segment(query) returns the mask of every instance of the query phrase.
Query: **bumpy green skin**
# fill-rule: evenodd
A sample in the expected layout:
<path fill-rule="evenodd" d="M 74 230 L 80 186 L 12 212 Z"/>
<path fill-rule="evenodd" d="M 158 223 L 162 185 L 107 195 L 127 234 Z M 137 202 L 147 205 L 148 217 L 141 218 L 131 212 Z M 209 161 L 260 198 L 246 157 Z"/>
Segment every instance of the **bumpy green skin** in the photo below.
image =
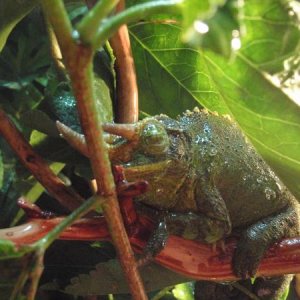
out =
<path fill-rule="evenodd" d="M 195 111 L 186 113 L 175 120 L 163 115 L 146 119 L 140 122 L 139 127 L 141 138 L 128 166 L 127 175 L 128 179 L 143 178 L 149 181 L 150 190 L 137 200 L 162 212 L 159 226 L 149 243 L 148 250 L 154 253 L 161 249 L 168 233 L 174 234 L 208 243 L 213 243 L 233 233 L 240 234 L 240 240 L 234 257 L 233 268 L 236 274 L 241 277 L 253 276 L 266 249 L 275 242 L 285 237 L 290 237 L 299 234 L 299 214 L 297 201 L 247 140 L 236 124 L 227 118 L 196 109 Z M 139 176 L 132 171 L 136 165 L 145 167 L 139 167 Z M 153 163 L 158 166 L 154 171 L 149 168 Z M 272 299 L 273 294 L 269 297 L 263 299 Z"/>

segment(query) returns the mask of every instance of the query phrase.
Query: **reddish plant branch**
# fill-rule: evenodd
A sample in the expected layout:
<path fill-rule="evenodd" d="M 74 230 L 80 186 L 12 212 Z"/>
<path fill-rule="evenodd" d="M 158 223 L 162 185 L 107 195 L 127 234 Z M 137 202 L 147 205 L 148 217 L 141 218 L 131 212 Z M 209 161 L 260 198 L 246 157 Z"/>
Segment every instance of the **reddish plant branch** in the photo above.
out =
<path fill-rule="evenodd" d="M 147 299 L 147 297 L 140 277 L 132 250 L 123 224 L 113 178 L 111 171 L 111 164 L 108 155 L 101 123 L 101 117 L 98 113 L 93 87 L 93 51 L 87 47 L 78 44 L 70 57 L 66 57 L 67 65 L 72 83 L 74 94 L 77 101 L 77 105 L 82 127 L 86 140 L 92 168 L 95 180 L 96 180 L 98 189 L 97 193 L 106 199 L 101 206 L 111 234 L 113 243 L 115 245 L 121 265 L 124 271 L 133 299 Z"/>
<path fill-rule="evenodd" d="M 84 199 L 72 189 L 66 186 L 61 179 L 56 176 L 43 159 L 35 152 L 19 130 L 15 126 L 2 109 L 0 109 L 0 133 L 4 138 L 19 158 L 23 164 L 44 187 L 48 191 L 50 195 L 57 199 L 61 205 L 65 207 L 71 211 L 80 206 Z"/>
<path fill-rule="evenodd" d="M 138 92 L 134 62 L 132 55 L 128 29 L 126 25 L 122 25 L 119 29 L 115 35 L 110 39 L 110 43 L 115 55 L 116 59 L 116 65 L 115 63 L 117 82 L 117 103 L 115 117 L 117 122 L 122 123 L 133 123 L 138 121 Z M 123 10 L 125 5 L 125 0 L 120 0 L 116 8 L 116 13 L 117 13 Z"/>
<path fill-rule="evenodd" d="M 236 240 L 225 240 L 225 252 L 220 247 L 213 251 L 212 246 L 174 236 L 170 236 L 163 251 L 156 256 L 155 260 L 161 265 L 186 276 L 198 280 L 203 280 L 226 281 L 239 279 L 233 273 L 231 266 L 232 257 L 236 246 Z M 275 276 L 285 274 L 291 274 L 300 273 L 300 237 L 285 239 L 270 248 L 266 254 L 260 265 L 256 276 Z M 12 228 L 0 230 L 0 238 L 5 238 L 14 242 L 18 245 L 30 244 L 38 240 L 63 220 L 61 218 L 43 219 L 31 219 L 28 223 Z M 109 232 L 104 217 L 96 217 L 78 220 L 61 234 L 60 239 L 69 240 L 82 240 L 86 241 L 105 240 L 110 240 Z M 153 227 L 153 222 L 147 216 L 139 216 L 129 236 L 131 244 L 136 252 L 142 252 Z"/>

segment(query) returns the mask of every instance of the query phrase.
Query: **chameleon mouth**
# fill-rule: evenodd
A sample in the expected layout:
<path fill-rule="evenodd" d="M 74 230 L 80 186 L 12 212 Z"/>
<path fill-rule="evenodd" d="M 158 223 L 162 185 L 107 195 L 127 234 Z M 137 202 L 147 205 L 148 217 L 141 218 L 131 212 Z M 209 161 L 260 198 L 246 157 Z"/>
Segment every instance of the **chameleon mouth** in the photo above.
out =
<path fill-rule="evenodd" d="M 139 142 L 138 126 L 135 124 L 119 124 L 107 123 L 103 124 L 104 136 L 104 140 L 108 149 L 110 160 L 114 162 L 128 162 L 130 159 L 134 150 Z M 84 135 L 78 133 L 62 123 L 57 120 L 56 125 L 58 130 L 62 137 L 75 149 L 85 156 L 89 158 L 89 153 L 86 141 Z"/>
<path fill-rule="evenodd" d="M 128 164 L 124 164 L 124 169 L 125 177 L 130 180 L 134 180 L 136 178 L 146 178 L 150 176 L 154 176 L 154 177 L 159 173 L 161 173 L 164 169 L 165 171 L 171 162 L 170 160 L 163 160 L 156 162 L 152 162 L 148 164 L 134 165 L 130 163 Z"/>

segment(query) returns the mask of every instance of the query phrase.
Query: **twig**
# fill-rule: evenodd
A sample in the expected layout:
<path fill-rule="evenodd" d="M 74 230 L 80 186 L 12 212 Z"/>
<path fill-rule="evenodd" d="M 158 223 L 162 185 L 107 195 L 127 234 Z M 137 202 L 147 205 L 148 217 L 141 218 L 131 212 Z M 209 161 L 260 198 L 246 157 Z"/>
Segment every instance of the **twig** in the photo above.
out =
<path fill-rule="evenodd" d="M 58 200 L 61 205 L 72 211 L 82 203 L 84 199 L 72 189 L 66 186 L 60 178 L 54 174 L 45 161 L 36 153 L 34 151 L 22 134 L 11 121 L 2 109 L 0 109 L 0 133 L 11 147 L 23 164 L 44 187 L 50 194 L 52 196 Z"/>
<path fill-rule="evenodd" d="M 136 75 L 133 57 L 132 57 L 130 41 L 128 31 L 127 25 L 122 25 L 118 30 L 114 36 L 110 39 L 110 43 L 113 50 L 116 58 L 116 66 L 117 88 L 117 104 L 115 116 L 117 122 L 122 123 L 133 123 L 138 121 L 138 89 L 136 79 Z M 123 11 L 125 5 L 124 0 L 121 0 L 118 4 L 116 8 L 116 13 Z"/>
<path fill-rule="evenodd" d="M 76 68 L 70 70 L 70 74 L 77 103 L 82 126 L 86 139 L 90 155 L 90 159 L 93 171 L 97 184 L 99 193 L 106 197 L 106 201 L 102 204 L 103 213 L 108 223 L 112 237 L 113 242 L 117 249 L 119 258 L 129 284 L 133 299 L 147 299 L 142 282 L 138 273 L 134 257 L 123 224 L 114 184 L 114 180 L 111 171 L 111 167 L 103 135 L 100 116 L 97 111 L 96 104 L 92 88 L 92 80 L 93 76 L 92 65 L 92 53 L 90 49 L 79 46 L 76 58 Z"/>
<path fill-rule="evenodd" d="M 40 251 L 37 251 L 34 263 L 32 267 L 32 271 L 30 275 L 30 283 L 27 294 L 27 300 L 34 300 L 37 290 L 39 281 L 41 276 L 44 269 L 44 263 L 43 265 L 44 255 L 44 249 L 40 249 Z"/>
<path fill-rule="evenodd" d="M 86 44 L 90 45 L 93 49 L 97 49 L 103 45 L 119 28 L 121 25 L 132 22 L 138 21 L 142 19 L 145 19 L 155 14 L 167 13 L 172 14 L 180 14 L 182 10 L 182 0 L 162 0 L 160 1 L 152 1 L 136 5 L 129 8 L 123 11 L 118 14 L 106 19 L 97 30 L 91 28 L 91 31 L 93 34 L 88 33 L 85 37 L 85 32 L 90 32 L 78 29 L 79 37 L 83 38 Z M 93 19 L 97 19 L 97 15 L 95 14 L 89 17 Z M 94 22 L 90 21 L 89 24 L 94 24 Z"/>
<path fill-rule="evenodd" d="M 80 36 L 79 37 L 80 41 L 84 44 L 89 44 L 91 39 L 96 35 L 99 27 L 101 27 L 101 23 L 102 23 L 104 18 L 106 18 L 109 13 L 113 10 L 119 1 L 120 0 L 103 0 L 96 2 L 96 3 L 92 9 L 87 13 L 76 27 L 78 32 Z"/>
<path fill-rule="evenodd" d="M 101 192 L 106 201 L 101 205 L 111 233 L 112 239 L 118 254 L 130 288 L 133 299 L 147 299 L 145 292 L 126 233 L 123 223 L 119 207 L 109 159 L 104 140 L 104 136 L 101 124 L 101 117 L 98 113 L 94 94 L 93 79 L 93 51 L 91 47 L 75 44 L 72 39 L 72 27 L 61 0 L 46 0 L 42 2 L 44 11 L 47 15 L 53 27 L 62 51 L 65 64 L 69 72 L 74 92 L 77 102 L 82 127 L 85 134 L 89 152 L 91 164 L 98 188 L 98 194 Z M 82 32 L 86 32 L 86 27 L 81 27 Z M 94 23 L 89 21 L 89 25 Z M 109 2 L 105 1 L 109 6 Z"/>
<path fill-rule="evenodd" d="M 167 243 L 164 249 L 155 257 L 155 261 L 161 265 L 185 276 L 199 280 L 209 280 L 222 282 L 227 281 L 235 281 L 239 279 L 233 274 L 232 265 L 232 258 L 236 248 L 237 240 L 225 240 L 225 252 L 222 248 L 217 248 L 215 253 L 211 251 L 211 245 L 185 239 L 171 235 L 168 239 Z M 256 277 L 267 277 L 288 274 L 300 273 L 300 237 L 293 237 L 295 238 L 284 239 L 270 248 L 265 255 L 260 264 Z M 66 218 L 59 217 L 47 219 L 34 218 L 22 225 L 10 228 L 0 229 L 0 238 L 9 240 L 14 243 L 18 249 L 23 248 L 25 254 L 33 251 L 32 243 L 36 242 L 59 224 L 62 225 Z M 99 241 L 110 240 L 110 236 L 108 230 L 104 217 L 97 217 L 95 218 L 86 218 L 78 220 L 73 225 L 67 226 L 64 222 L 64 231 L 59 232 L 59 238 L 64 240 Z M 144 248 L 151 233 L 154 227 L 154 223 L 146 216 L 140 214 L 137 221 L 134 225 L 134 230 L 130 237 L 131 243 L 136 252 L 141 253 Z"/>

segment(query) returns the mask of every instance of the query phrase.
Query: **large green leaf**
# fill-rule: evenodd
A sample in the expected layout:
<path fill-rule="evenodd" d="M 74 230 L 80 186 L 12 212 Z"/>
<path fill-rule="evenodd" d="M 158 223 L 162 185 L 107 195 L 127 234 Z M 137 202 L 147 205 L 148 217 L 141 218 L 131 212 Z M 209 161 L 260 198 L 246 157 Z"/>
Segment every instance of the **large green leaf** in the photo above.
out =
<path fill-rule="evenodd" d="M 299 21 L 296 13 L 292 8 L 291 4 L 296 1 L 288 0 L 266 0 L 262 1 L 252 0 L 244 1 L 244 6 L 242 9 L 242 13 L 240 18 L 242 23 L 242 36 L 241 40 L 242 44 L 241 53 L 258 68 L 263 71 L 274 73 L 283 70 L 283 61 L 287 58 L 298 53 L 300 45 L 300 40 Z"/>
<path fill-rule="evenodd" d="M 17 2 L 9 0 L 1 0 L 0 3 L 0 53 L 4 46 L 7 38 L 14 27 L 23 17 L 27 14 L 38 4 L 39 0 L 29 0 L 21 1 Z"/>
<path fill-rule="evenodd" d="M 121 294 L 128 293 L 128 287 L 119 263 L 117 260 L 110 260 L 110 261 L 97 264 L 94 270 L 93 270 L 87 274 L 81 274 L 76 277 L 71 279 L 71 283 L 65 288 L 65 292 L 71 294 L 78 296 L 95 295 L 103 295 L 112 293 L 115 294 Z M 153 263 L 145 266 L 140 270 L 145 286 L 146 291 L 154 291 L 167 286 L 189 281 L 189 279 L 171 271 L 157 264 Z M 183 295 L 187 296 L 190 291 L 185 290 Z M 176 299 L 192 299 L 187 297 L 185 298 L 181 297 Z M 179 286 L 176 293 L 180 293 L 180 288 Z"/>
<path fill-rule="evenodd" d="M 194 106 L 198 103 L 210 110 L 230 114 L 234 117 L 262 155 L 300 200 L 300 184 L 298 179 L 300 175 L 300 146 L 299 142 L 300 130 L 300 109 L 279 89 L 272 85 L 256 67 L 241 54 L 237 54 L 234 60 L 228 60 L 211 51 L 195 50 L 181 43 L 180 38 L 181 30 L 179 26 L 168 24 L 144 24 L 135 25 L 131 27 L 131 33 L 133 48 L 138 74 L 141 99 L 141 109 L 151 114 L 163 112 L 173 116 L 187 108 Z"/>
<path fill-rule="evenodd" d="M 138 76 L 138 83 L 140 90 L 140 104 L 142 109 L 150 114 L 166 113 L 174 117 L 182 112 L 186 109 L 191 109 L 198 104 L 207 102 L 213 104 L 215 109 L 223 113 L 227 113 L 228 111 L 224 103 L 220 102 L 218 94 L 214 87 L 215 83 L 208 73 L 206 64 L 199 52 L 182 44 L 180 37 L 180 29 L 177 25 L 145 24 L 130 26 L 132 40 L 132 44 Z"/>

